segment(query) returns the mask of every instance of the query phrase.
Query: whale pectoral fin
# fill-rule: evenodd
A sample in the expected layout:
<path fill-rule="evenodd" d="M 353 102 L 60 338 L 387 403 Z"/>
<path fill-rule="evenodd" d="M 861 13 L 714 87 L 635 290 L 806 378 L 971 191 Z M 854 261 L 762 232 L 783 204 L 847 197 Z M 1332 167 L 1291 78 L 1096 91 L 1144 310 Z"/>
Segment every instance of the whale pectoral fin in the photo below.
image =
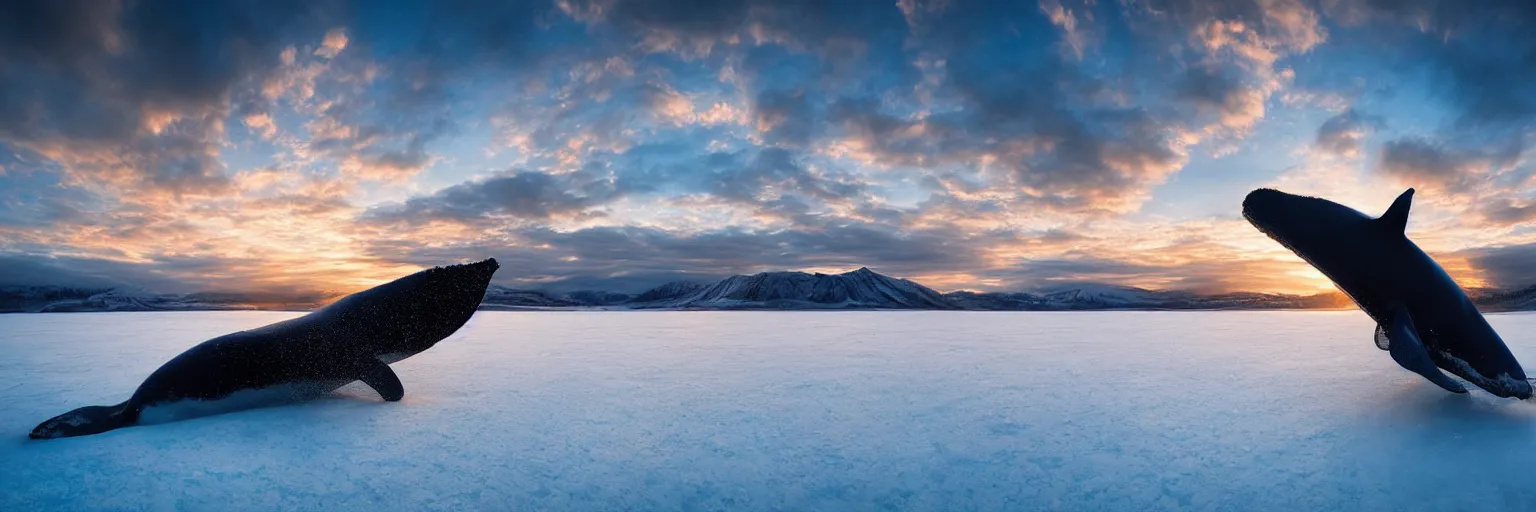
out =
<path fill-rule="evenodd" d="M 1406 309 L 1399 307 L 1396 312 L 1392 327 L 1388 334 L 1390 340 L 1388 350 L 1392 358 L 1403 368 L 1418 374 L 1448 391 L 1463 394 L 1468 392 L 1464 386 L 1444 374 L 1437 368 L 1423 344 Z"/>
<path fill-rule="evenodd" d="M 388 365 L 376 359 L 371 359 L 371 364 L 366 365 L 362 374 L 359 379 L 379 393 L 384 400 L 393 402 L 401 400 L 404 394 L 403 385 L 397 376 Z"/>

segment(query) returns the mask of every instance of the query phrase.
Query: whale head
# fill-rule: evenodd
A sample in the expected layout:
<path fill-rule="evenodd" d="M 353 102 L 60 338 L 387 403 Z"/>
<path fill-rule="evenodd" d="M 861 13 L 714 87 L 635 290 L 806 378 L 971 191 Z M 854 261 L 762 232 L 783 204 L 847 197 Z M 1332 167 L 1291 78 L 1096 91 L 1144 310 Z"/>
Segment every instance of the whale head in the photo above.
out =
<path fill-rule="evenodd" d="M 364 325 L 371 329 L 378 353 L 406 355 L 422 352 L 455 332 L 466 323 L 480 305 L 492 277 L 500 265 L 493 257 L 482 261 L 430 268 L 342 298 L 316 313 L 336 316 L 351 324 Z"/>
<path fill-rule="evenodd" d="M 1296 252 L 1303 255 L 1337 245 L 1339 240 L 1347 240 L 1359 236 L 1361 225 L 1372 219 L 1363 213 L 1338 203 L 1324 199 L 1287 193 L 1267 188 L 1262 188 L 1250 192 L 1243 201 L 1242 210 L 1244 217 L 1253 225 L 1270 237 Z M 1411 197 L 1412 189 L 1408 189 L 1404 196 Z"/>

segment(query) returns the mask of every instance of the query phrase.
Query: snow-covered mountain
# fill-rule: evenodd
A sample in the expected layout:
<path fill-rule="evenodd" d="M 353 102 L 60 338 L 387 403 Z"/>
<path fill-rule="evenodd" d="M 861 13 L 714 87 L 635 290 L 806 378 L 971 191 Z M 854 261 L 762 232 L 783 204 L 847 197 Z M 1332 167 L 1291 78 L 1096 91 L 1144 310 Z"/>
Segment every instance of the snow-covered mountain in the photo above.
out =
<path fill-rule="evenodd" d="M 795 272 L 768 272 L 751 275 L 732 276 L 690 295 L 671 301 L 652 302 L 647 306 L 692 309 L 958 309 L 938 292 L 908 280 L 888 277 L 864 268 L 841 274 L 830 274 Z"/>
<path fill-rule="evenodd" d="M 1132 287 L 1095 283 L 1080 283 L 1082 284 L 1060 285 L 1045 289 L 1043 296 L 1049 303 L 1068 304 L 1090 309 L 1141 308 L 1156 307 L 1185 300 L 1193 296 L 1184 292 L 1155 291 Z"/>
<path fill-rule="evenodd" d="M 539 291 L 515 289 L 493 284 L 489 286 L 481 304 L 481 309 L 567 308 L 583 305 L 560 296 L 556 296 Z"/>
<path fill-rule="evenodd" d="M 1536 284 L 1524 288 L 1512 290 L 1490 289 L 1482 289 L 1468 290 L 1469 296 L 1482 312 L 1529 311 L 1536 311 Z"/>
<path fill-rule="evenodd" d="M 1057 287 L 1041 293 L 984 293 L 961 291 L 944 294 L 947 299 L 964 309 L 983 310 L 1094 310 L 1117 309 L 1325 309 L 1350 307 L 1348 299 L 1337 293 L 1325 293 L 1307 296 L 1242 292 L 1212 295 L 1204 295 L 1175 291 L 1156 291 L 1137 288 L 1095 284 Z"/>
<path fill-rule="evenodd" d="M 58 312 L 156 311 L 222 310 L 238 310 L 263 309 L 258 306 L 249 304 L 209 302 L 193 295 L 157 294 L 139 290 L 119 289 L 110 289 L 84 296 L 76 296 L 47 301 L 46 303 L 35 303 L 20 311 L 49 313 Z"/>
<path fill-rule="evenodd" d="M 559 294 L 541 291 L 513 289 L 495 285 L 490 288 L 482 304 L 482 309 L 531 309 L 617 307 L 640 309 L 960 309 L 937 292 L 908 280 L 891 278 L 862 267 L 855 271 L 835 275 L 798 272 L 771 272 L 734 276 L 709 285 L 679 281 L 665 284 L 633 296 L 618 293 L 582 292 Z"/>
<path fill-rule="evenodd" d="M 248 310 L 311 310 L 330 302 L 330 298 L 321 296 L 279 297 L 269 295 L 222 292 L 202 292 L 187 294 L 175 294 L 157 293 L 130 287 L 103 288 L 99 289 L 50 286 L 0 286 L 0 313 L 21 312 L 89 312 L 130 311 Z"/>
<path fill-rule="evenodd" d="M 564 295 L 564 299 L 583 305 L 590 306 L 605 306 L 621 304 L 631 301 L 632 296 L 628 294 L 596 290 L 581 290 L 571 292 Z"/>
<path fill-rule="evenodd" d="M 677 281 L 661 285 L 641 293 L 633 297 L 630 302 L 636 304 L 669 303 L 678 301 L 700 293 L 705 289 L 707 285 L 688 281 Z"/>
<path fill-rule="evenodd" d="M 974 310 L 1038 310 L 1063 309 L 1052 307 L 1052 303 L 1040 295 L 1022 292 L 988 293 L 983 293 L 971 291 L 957 291 L 944 294 L 944 298 L 961 309 Z"/>
<path fill-rule="evenodd" d="M 1189 302 L 1194 295 L 1182 292 L 1153 291 L 1139 288 L 1095 283 L 1079 283 L 1066 285 L 1057 285 L 1032 293 L 1019 292 L 1007 293 L 981 293 L 965 291 L 946 294 L 947 298 L 970 309 L 1001 310 L 1076 310 L 1099 309 L 1165 309 Z"/>
<path fill-rule="evenodd" d="M 110 288 L 85 288 L 66 286 L 2 286 L 0 290 L 0 312 L 37 312 L 56 302 L 86 299 L 94 295 L 110 291 Z"/>
<path fill-rule="evenodd" d="M 578 291 L 562 294 L 538 290 L 516 289 L 494 284 L 489 286 L 480 309 L 493 310 L 545 309 L 562 308 L 574 308 L 619 305 L 629 302 L 632 297 L 628 294 L 600 291 Z"/>

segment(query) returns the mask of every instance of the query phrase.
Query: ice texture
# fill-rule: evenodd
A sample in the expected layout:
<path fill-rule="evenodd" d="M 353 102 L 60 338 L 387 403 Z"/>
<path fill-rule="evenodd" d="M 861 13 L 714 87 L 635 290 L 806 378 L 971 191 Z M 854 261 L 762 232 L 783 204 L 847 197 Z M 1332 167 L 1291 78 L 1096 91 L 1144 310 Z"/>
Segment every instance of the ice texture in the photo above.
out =
<path fill-rule="evenodd" d="M 327 399 L 55 440 L 27 440 L 26 433 L 40 421 L 79 406 L 118 403 L 163 362 L 205 338 L 298 315 L 280 312 L 181 312 L 0 315 L 0 510 L 1340 510 L 1530 510 L 1536 507 L 1536 404 L 1486 394 L 1453 395 L 1400 368 L 1371 342 L 1374 324 L 1359 311 L 1317 312 L 482 312 L 437 347 L 393 365 L 407 389 L 403 402 L 387 403 L 356 382 Z M 1488 317 L 1520 360 L 1536 362 L 1536 314 L 1501 314 Z"/>

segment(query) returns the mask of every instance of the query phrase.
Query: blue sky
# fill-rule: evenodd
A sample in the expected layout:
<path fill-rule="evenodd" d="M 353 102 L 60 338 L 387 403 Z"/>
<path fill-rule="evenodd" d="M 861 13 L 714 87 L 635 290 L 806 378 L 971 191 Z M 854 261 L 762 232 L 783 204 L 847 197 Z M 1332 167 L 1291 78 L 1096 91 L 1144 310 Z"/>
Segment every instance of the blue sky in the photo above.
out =
<path fill-rule="evenodd" d="M 1536 114 L 1536 41 L 1528 35 L 1536 10 L 1520 3 L 1356 0 L 967 2 L 958 0 L 723 2 L 605 0 L 406 2 L 323 2 L 21 1 L 0 6 L 0 255 L 9 262 L 0 283 L 119 283 L 176 291 L 211 289 L 315 293 L 353 290 L 425 266 L 491 256 L 503 261 L 502 284 L 522 287 L 639 289 L 664 282 L 779 269 L 842 271 L 865 266 L 944 289 L 1019 290 L 1083 281 L 1206 291 L 1314 292 L 1330 287 L 1324 278 L 1241 220 L 1239 206 L 1246 191 L 1263 186 L 1327 197 L 1375 215 L 1406 187 L 1420 189 L 1408 233 L 1468 287 L 1536 284 L 1536 195 L 1527 148 Z"/>

